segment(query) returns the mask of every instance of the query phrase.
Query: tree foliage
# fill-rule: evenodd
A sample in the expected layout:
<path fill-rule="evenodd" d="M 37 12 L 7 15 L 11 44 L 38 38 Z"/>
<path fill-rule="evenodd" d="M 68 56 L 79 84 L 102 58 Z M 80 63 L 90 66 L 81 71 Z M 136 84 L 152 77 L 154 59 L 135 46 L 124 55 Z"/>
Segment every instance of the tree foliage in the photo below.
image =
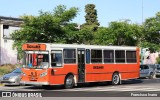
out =
<path fill-rule="evenodd" d="M 141 45 L 143 47 L 147 47 L 151 49 L 153 53 L 155 51 L 160 50 L 160 12 L 158 12 L 155 17 L 152 17 L 145 20 L 144 25 L 144 32 L 142 33 L 143 35 L 143 39 Z"/>
<path fill-rule="evenodd" d="M 22 44 L 27 42 L 60 43 L 66 43 L 70 44 L 74 43 L 83 44 L 109 45 L 117 45 L 122 46 L 120 45 L 131 46 L 137 46 L 146 47 L 150 48 L 151 52 L 155 51 L 160 50 L 160 12 L 157 13 L 155 17 L 153 17 L 146 19 L 143 25 L 135 24 L 130 21 L 126 20 L 122 21 L 116 21 L 110 22 L 108 27 L 99 27 L 99 23 L 97 19 L 97 11 L 94 4 L 89 4 L 85 6 L 86 17 L 85 15 L 85 17 L 86 23 L 82 24 L 82 26 L 79 30 L 76 23 L 71 23 L 72 19 L 75 18 L 78 12 L 78 8 L 73 7 L 69 9 L 66 8 L 66 6 L 62 5 L 57 6 L 52 12 L 46 12 L 40 11 L 38 16 L 33 16 L 25 15 L 21 17 L 24 21 L 24 22 L 21 27 L 23 27 L 21 29 L 17 31 L 12 34 L 12 38 L 14 41 L 14 45 L 12 46 L 18 50 L 19 54 L 22 54 L 22 49 L 21 51 Z M 19 58 L 21 58 L 21 55 L 19 55 Z"/>
<path fill-rule="evenodd" d="M 142 27 L 136 24 L 130 24 L 130 23 L 126 21 L 120 22 L 114 21 L 116 22 L 111 22 L 107 28 L 103 27 L 98 28 L 98 29 L 95 35 L 95 42 L 96 44 L 109 45 L 117 45 L 121 46 L 119 45 L 135 46 L 139 44 L 141 35 L 142 31 Z"/>
<path fill-rule="evenodd" d="M 93 4 L 87 4 L 85 7 L 85 13 L 86 11 L 85 19 L 86 23 L 83 24 L 82 27 L 89 28 L 93 29 L 91 30 L 96 30 L 100 24 L 99 23 L 97 19 L 97 10 L 95 9 L 95 5 Z"/>
<path fill-rule="evenodd" d="M 94 37 L 94 44 L 101 45 L 108 45 L 113 43 L 113 39 L 110 37 L 112 37 L 110 33 L 108 28 L 104 27 L 99 27 L 97 31 L 95 32 Z"/>
<path fill-rule="evenodd" d="M 20 54 L 22 52 L 21 49 L 23 43 L 30 42 L 38 42 L 57 43 L 61 42 L 61 43 L 65 42 L 66 38 L 65 40 L 64 38 L 69 35 L 66 35 L 67 32 L 65 30 L 66 28 L 64 27 L 70 27 L 74 28 L 74 26 L 69 23 L 74 17 L 76 17 L 78 10 L 78 8 L 73 7 L 67 10 L 65 5 L 59 5 L 51 12 L 46 12 L 40 11 L 38 16 L 28 16 L 26 15 L 22 16 L 22 18 L 24 22 L 21 27 L 22 27 L 21 29 L 13 33 L 11 36 L 14 41 L 14 48 L 18 48 L 17 49 Z"/>

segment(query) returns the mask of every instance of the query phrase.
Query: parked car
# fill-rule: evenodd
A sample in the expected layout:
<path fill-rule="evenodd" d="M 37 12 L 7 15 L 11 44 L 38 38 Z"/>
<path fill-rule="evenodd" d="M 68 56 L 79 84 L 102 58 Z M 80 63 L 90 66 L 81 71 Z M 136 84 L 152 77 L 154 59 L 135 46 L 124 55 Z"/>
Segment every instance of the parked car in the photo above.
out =
<path fill-rule="evenodd" d="M 155 65 L 157 66 L 156 71 L 156 77 L 160 76 L 160 64 Z"/>
<path fill-rule="evenodd" d="M 20 82 L 22 73 L 21 68 L 16 68 L 15 70 L 10 73 L 9 73 L 5 75 L 0 78 L 0 82 L 5 84 L 6 85 L 20 85 Z"/>
<path fill-rule="evenodd" d="M 156 66 L 154 65 L 149 65 L 145 64 L 147 65 L 140 65 L 140 78 L 150 78 L 150 79 L 154 78 L 156 70 Z"/>

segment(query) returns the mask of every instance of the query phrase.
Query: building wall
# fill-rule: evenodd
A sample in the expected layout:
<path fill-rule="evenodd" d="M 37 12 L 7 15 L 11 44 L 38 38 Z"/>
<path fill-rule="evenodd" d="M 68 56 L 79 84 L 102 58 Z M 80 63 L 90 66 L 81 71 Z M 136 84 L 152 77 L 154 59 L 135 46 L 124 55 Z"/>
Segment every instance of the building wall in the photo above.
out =
<path fill-rule="evenodd" d="M 1 31 L 2 25 L 0 23 L 0 66 L 1 64 Z"/>
<path fill-rule="evenodd" d="M 3 24 L 0 25 L 1 29 L 0 31 L 1 35 L 0 40 L 1 44 L 1 48 L 0 46 L 1 50 L 0 65 L 5 64 L 9 64 L 7 63 L 12 64 L 16 64 L 18 62 L 17 59 L 17 51 L 13 49 L 12 44 L 13 46 L 13 40 L 11 40 L 9 36 L 11 36 L 8 34 L 12 34 L 15 30 L 21 29 L 18 27 L 10 26 L 10 24 L 8 29 L 4 29 Z"/>
<path fill-rule="evenodd" d="M 142 56 L 141 61 L 142 61 L 141 64 L 156 64 L 156 58 L 159 57 L 160 52 L 150 53 L 149 49 L 147 48 L 143 48 L 141 51 L 141 58 Z"/>

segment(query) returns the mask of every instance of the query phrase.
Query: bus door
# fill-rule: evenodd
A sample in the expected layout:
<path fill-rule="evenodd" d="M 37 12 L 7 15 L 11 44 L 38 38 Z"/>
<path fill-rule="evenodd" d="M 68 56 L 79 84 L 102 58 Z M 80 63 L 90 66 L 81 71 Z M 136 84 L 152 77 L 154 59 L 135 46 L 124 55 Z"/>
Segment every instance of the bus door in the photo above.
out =
<path fill-rule="evenodd" d="M 77 53 L 78 51 L 78 82 L 85 82 L 85 49 L 81 48 L 78 48 Z"/>

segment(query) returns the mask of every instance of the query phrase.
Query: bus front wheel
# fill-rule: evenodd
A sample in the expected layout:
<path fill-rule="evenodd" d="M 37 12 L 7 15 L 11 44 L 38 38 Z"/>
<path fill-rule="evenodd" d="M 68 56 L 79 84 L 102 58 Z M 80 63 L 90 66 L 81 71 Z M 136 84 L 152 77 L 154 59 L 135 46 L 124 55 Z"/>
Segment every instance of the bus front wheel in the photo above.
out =
<path fill-rule="evenodd" d="M 66 89 L 70 89 L 73 88 L 74 84 L 74 79 L 73 75 L 68 75 L 65 80 L 65 84 L 64 84 Z"/>
<path fill-rule="evenodd" d="M 120 82 L 120 78 L 118 73 L 114 73 L 112 77 L 112 85 L 118 85 Z"/>

